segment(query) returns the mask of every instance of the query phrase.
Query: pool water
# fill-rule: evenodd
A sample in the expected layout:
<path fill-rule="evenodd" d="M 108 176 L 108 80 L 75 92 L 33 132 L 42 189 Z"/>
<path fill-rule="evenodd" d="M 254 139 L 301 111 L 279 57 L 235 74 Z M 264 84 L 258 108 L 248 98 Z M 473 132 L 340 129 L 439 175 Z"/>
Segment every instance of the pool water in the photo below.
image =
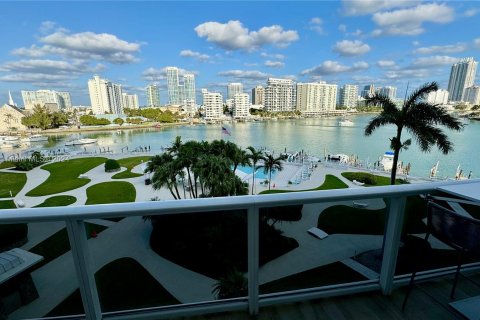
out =
<path fill-rule="evenodd" d="M 263 168 L 257 168 L 256 171 L 255 178 L 260 179 L 268 179 L 268 174 L 265 174 Z M 238 166 L 236 170 L 241 171 L 246 174 L 251 174 L 253 171 L 253 167 L 245 166 Z M 272 180 L 274 179 L 276 175 L 276 171 L 272 171 L 272 176 L 271 174 Z"/>

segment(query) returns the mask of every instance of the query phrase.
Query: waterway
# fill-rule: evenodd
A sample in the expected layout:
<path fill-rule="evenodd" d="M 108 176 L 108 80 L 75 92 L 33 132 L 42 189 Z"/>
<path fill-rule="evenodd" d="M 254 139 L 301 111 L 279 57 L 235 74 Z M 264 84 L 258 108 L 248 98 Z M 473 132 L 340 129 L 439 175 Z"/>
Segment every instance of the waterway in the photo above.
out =
<path fill-rule="evenodd" d="M 126 146 L 130 152 L 139 147 L 150 147 L 152 153 L 158 152 L 172 143 L 176 136 L 181 136 L 183 141 L 194 140 L 208 140 L 223 139 L 232 141 L 243 147 L 251 146 L 262 147 L 277 152 L 302 150 L 308 154 L 323 158 L 325 154 L 343 153 L 348 155 L 356 154 L 361 161 L 371 163 L 378 160 L 389 147 L 389 139 L 395 135 L 395 126 L 388 126 L 377 129 L 371 136 L 364 136 L 364 128 L 373 115 L 362 114 L 350 117 L 355 126 L 341 128 L 338 124 L 339 118 L 318 118 L 253 122 L 242 122 L 212 125 L 191 125 L 133 130 L 93 132 L 69 134 L 57 134 L 51 137 L 49 141 L 44 143 L 34 143 L 22 149 L 2 150 L 6 155 L 34 149 L 51 150 L 65 149 L 76 151 L 99 152 L 106 149 L 116 152 L 126 152 Z M 480 122 L 466 120 L 466 126 L 462 132 L 446 131 L 454 146 L 454 151 L 445 156 L 434 146 L 429 154 L 421 152 L 414 139 L 410 148 L 401 152 L 400 159 L 404 164 L 411 163 L 411 176 L 428 177 L 431 168 L 439 161 L 437 178 L 455 177 L 456 169 L 460 165 L 465 176 L 472 170 L 472 178 L 480 177 L 480 148 L 477 144 L 480 134 Z M 65 141 L 80 138 L 97 138 L 98 144 L 65 148 Z M 231 135 L 222 134 L 222 125 L 230 131 Z M 409 136 L 406 131 L 402 140 L 406 140 Z"/>

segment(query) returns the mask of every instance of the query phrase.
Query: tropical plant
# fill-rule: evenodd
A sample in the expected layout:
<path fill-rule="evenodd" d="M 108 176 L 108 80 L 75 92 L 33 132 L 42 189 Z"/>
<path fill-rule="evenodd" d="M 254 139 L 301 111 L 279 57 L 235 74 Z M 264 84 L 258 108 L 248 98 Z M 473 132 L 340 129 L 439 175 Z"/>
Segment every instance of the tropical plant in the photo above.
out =
<path fill-rule="evenodd" d="M 271 188 L 271 178 L 272 172 L 277 171 L 281 171 L 283 170 L 283 166 L 282 161 L 285 160 L 285 156 L 273 157 L 273 155 L 269 154 L 264 159 L 263 165 L 259 166 L 259 168 L 263 168 L 264 169 L 264 173 L 269 175 L 268 183 L 269 187 L 269 191 Z"/>
<path fill-rule="evenodd" d="M 248 282 L 244 274 L 236 269 L 234 269 L 229 272 L 224 277 L 220 277 L 216 284 L 215 284 L 213 288 L 212 293 L 216 295 L 218 299 L 225 299 L 246 296 L 248 292 Z"/>
<path fill-rule="evenodd" d="M 395 184 L 398 160 L 400 151 L 408 149 L 411 144 L 411 138 L 401 142 L 402 132 L 404 128 L 414 137 L 423 152 L 429 152 L 434 144 L 446 155 L 453 150 L 453 146 L 444 132 L 436 126 L 441 125 L 453 130 L 460 131 L 463 127 L 461 122 L 447 113 L 445 109 L 436 104 L 432 104 L 425 101 L 426 95 L 430 93 L 438 90 L 438 84 L 435 82 L 424 84 L 407 97 L 401 109 L 396 107 L 395 103 L 388 96 L 377 93 L 371 97 L 366 99 L 367 105 L 381 106 L 383 110 L 367 124 L 364 135 L 369 136 L 378 128 L 385 125 L 392 124 L 397 126 L 396 135 L 390 139 L 390 148 L 394 151 L 394 155 L 391 176 L 391 185 Z"/>
<path fill-rule="evenodd" d="M 113 123 L 118 125 L 121 126 L 123 125 L 124 121 L 122 118 L 115 118 L 113 121 Z"/>
<path fill-rule="evenodd" d="M 106 172 L 112 172 L 119 171 L 120 169 L 120 165 L 118 161 L 114 159 L 109 159 L 107 160 L 106 161 L 104 165 L 105 171 Z"/>
<path fill-rule="evenodd" d="M 253 168 L 252 183 L 252 189 L 251 193 L 252 195 L 254 194 L 255 180 L 256 167 L 259 161 L 264 159 L 263 152 L 259 150 L 256 150 L 254 147 L 250 146 L 246 148 L 248 149 L 246 150 L 250 151 L 249 157 L 251 161 L 250 162 L 250 166 L 254 167 Z"/>

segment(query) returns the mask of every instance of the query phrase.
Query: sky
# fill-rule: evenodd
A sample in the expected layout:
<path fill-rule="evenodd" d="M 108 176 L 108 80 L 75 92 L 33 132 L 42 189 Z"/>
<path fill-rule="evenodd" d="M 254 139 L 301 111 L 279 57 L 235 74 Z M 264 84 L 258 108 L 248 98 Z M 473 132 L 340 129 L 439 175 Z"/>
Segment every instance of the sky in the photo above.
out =
<path fill-rule="evenodd" d="M 447 87 L 451 65 L 464 57 L 474 57 L 477 61 L 480 54 L 480 32 L 478 21 L 480 14 L 480 1 L 438 1 L 357 0 L 353 1 L 221 1 L 205 2 L 130 1 L 78 2 L 70 1 L 0 2 L 0 18 L 2 22 L 0 60 L 0 103 L 7 103 L 9 89 L 17 105 L 23 105 L 20 90 L 46 89 L 71 92 L 73 105 L 90 105 L 86 81 L 95 74 L 122 85 L 125 92 L 139 95 L 140 105 L 146 104 L 145 87 L 152 82 L 161 86 L 161 104 L 168 103 L 164 68 L 168 66 L 176 66 L 182 71 L 196 74 L 197 93 L 203 88 L 224 93 L 229 82 L 242 82 L 247 93 L 255 85 L 265 85 L 268 77 L 289 78 L 299 82 L 326 81 L 340 86 L 347 84 L 386 86 L 397 86 L 400 99 L 404 95 L 408 82 L 410 90 L 426 81 L 437 81 L 442 89 Z"/>

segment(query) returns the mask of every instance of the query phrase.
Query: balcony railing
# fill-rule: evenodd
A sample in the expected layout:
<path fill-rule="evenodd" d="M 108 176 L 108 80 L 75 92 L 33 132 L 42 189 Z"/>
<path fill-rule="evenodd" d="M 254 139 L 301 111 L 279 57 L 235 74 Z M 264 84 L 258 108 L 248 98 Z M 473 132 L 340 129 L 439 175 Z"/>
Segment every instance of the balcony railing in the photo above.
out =
<path fill-rule="evenodd" d="M 461 183 L 471 183 L 476 181 L 471 180 L 459 182 L 439 182 L 368 188 L 362 188 L 276 194 L 257 196 L 246 196 L 180 200 L 85 206 L 45 208 L 29 208 L 13 210 L 3 210 L 0 215 L 0 224 L 64 221 L 66 226 L 86 319 L 154 319 L 198 315 L 207 313 L 240 310 L 248 310 L 250 314 L 258 314 L 260 307 L 271 305 L 317 298 L 380 290 L 386 295 L 390 294 L 395 286 L 402 285 L 408 281 L 407 276 L 395 276 L 395 271 L 403 224 L 406 197 L 424 194 L 436 194 L 437 187 Z M 172 306 L 102 313 L 95 277 L 92 267 L 88 241 L 85 228 L 85 220 L 91 219 L 139 216 L 154 216 L 216 211 L 246 209 L 247 215 L 248 260 L 248 293 L 247 297 L 176 305 Z M 259 225 L 259 210 L 263 208 L 336 202 L 355 201 L 380 198 L 388 199 L 387 216 L 383 238 L 383 251 L 381 269 L 376 279 L 305 289 L 267 294 L 259 294 L 259 240 L 260 236 Z M 419 277 L 427 278 L 453 272 L 453 268 L 442 268 L 421 273 Z M 476 263 L 466 267 L 477 268 Z M 67 316 L 54 319 L 67 319 L 72 317 Z"/>

